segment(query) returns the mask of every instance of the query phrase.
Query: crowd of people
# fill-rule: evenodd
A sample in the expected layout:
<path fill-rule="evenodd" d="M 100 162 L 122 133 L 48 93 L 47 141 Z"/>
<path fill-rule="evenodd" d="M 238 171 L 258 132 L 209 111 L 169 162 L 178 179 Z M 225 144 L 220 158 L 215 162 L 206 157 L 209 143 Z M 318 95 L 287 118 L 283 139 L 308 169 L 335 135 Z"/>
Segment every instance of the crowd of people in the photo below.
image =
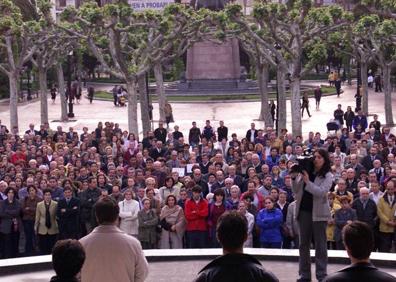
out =
<path fill-rule="evenodd" d="M 119 206 L 119 228 L 140 241 L 143 248 L 197 248 L 220 247 L 216 237 L 216 224 L 221 215 L 228 210 L 235 210 L 246 217 L 248 224 L 248 236 L 244 247 L 289 248 L 311 248 L 311 238 L 320 230 L 326 230 L 327 248 L 343 249 L 341 230 L 347 223 L 358 220 L 368 223 L 375 235 L 375 249 L 384 252 L 394 251 L 396 215 L 395 183 L 396 179 L 395 136 L 375 118 L 368 126 L 367 118 L 359 111 L 351 123 L 346 119 L 346 128 L 323 138 L 320 133 L 310 132 L 307 138 L 292 135 L 283 129 L 279 135 L 271 128 L 258 129 L 253 122 L 243 137 L 230 132 L 222 120 L 216 129 L 208 119 L 201 131 L 195 121 L 185 136 L 176 124 L 171 131 L 161 121 L 154 131 L 147 132 L 142 140 L 111 122 L 99 122 L 97 128 L 89 130 L 85 126 L 80 134 L 71 126 L 66 133 L 60 125 L 54 130 L 44 123 L 37 131 L 33 123 L 22 136 L 9 133 L 5 125 L 0 126 L 0 232 L 1 236 L 0 253 L 3 258 L 15 257 L 22 253 L 26 255 L 49 254 L 58 239 L 78 239 L 88 234 L 98 225 L 94 212 L 96 201 L 109 195 Z M 289 171 L 308 150 L 315 152 L 315 159 L 323 159 L 328 171 L 322 172 L 321 167 L 313 174 L 302 175 L 301 191 L 297 190 L 296 176 Z M 321 227 L 315 226 L 315 212 L 327 211 L 317 217 L 326 223 Z M 326 189 L 318 188 L 322 183 L 326 179 Z M 307 210 L 311 213 L 304 222 Z M 317 196 L 320 201 L 320 207 L 316 204 Z"/>

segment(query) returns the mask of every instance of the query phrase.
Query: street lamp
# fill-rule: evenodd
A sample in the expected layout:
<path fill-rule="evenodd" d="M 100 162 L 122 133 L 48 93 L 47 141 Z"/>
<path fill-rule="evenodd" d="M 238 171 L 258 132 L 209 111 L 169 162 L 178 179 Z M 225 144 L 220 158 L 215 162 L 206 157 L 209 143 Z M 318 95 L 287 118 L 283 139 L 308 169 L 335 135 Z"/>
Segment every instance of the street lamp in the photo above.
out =
<path fill-rule="evenodd" d="M 275 123 L 277 135 L 279 135 L 279 93 L 278 76 L 278 68 L 276 71 L 276 123 Z M 280 50 L 281 48 L 281 46 L 277 43 L 275 43 L 274 47 L 276 50 Z M 275 62 L 278 66 L 278 60 L 276 55 L 275 58 Z"/>
<path fill-rule="evenodd" d="M 72 91 L 72 70 L 71 72 L 72 67 L 71 66 L 72 62 L 71 60 L 73 56 L 73 51 L 71 51 L 67 56 L 67 76 L 68 74 L 67 81 L 67 92 L 66 99 L 70 100 L 69 101 L 68 106 L 69 108 L 68 117 L 72 118 L 75 116 L 73 112 L 73 104 L 74 94 Z"/>

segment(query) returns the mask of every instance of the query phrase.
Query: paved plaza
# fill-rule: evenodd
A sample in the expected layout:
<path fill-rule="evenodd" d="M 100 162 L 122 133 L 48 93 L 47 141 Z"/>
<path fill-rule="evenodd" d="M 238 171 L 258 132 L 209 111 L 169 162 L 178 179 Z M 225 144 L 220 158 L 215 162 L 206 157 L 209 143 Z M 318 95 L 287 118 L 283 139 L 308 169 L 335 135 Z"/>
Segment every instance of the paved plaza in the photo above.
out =
<path fill-rule="evenodd" d="M 160 262 L 149 262 L 149 275 L 145 282 L 187 282 L 192 281 L 201 268 L 209 262 L 208 260 L 190 260 L 186 261 Z M 278 277 L 281 282 L 289 282 L 296 281 L 298 270 L 298 262 L 270 261 L 264 261 L 260 261 L 266 269 L 271 271 Z M 53 271 L 40 271 L 27 274 L 20 274 L 4 277 L 0 277 L 0 282 L 47 282 L 54 273 Z M 332 273 L 346 266 L 347 265 L 333 264 L 328 265 L 328 272 Z M 396 276 L 396 270 L 393 268 L 380 268 L 392 275 Z M 312 273 L 314 273 L 314 266 L 312 266 Z"/>
<path fill-rule="evenodd" d="M 206 119 L 211 120 L 214 127 L 218 126 L 220 120 L 224 120 L 229 129 L 229 135 L 234 132 L 237 133 L 238 137 L 244 136 L 252 121 L 256 122 L 256 128 L 263 128 L 264 123 L 257 120 L 260 110 L 260 102 L 241 102 L 230 102 L 172 103 L 175 124 L 179 125 L 182 132 L 187 135 L 192 121 L 197 121 L 198 126 L 202 128 Z M 83 98 L 80 104 L 74 104 L 75 121 L 65 123 L 51 122 L 51 128 L 56 128 L 58 124 L 63 125 L 65 132 L 70 125 L 80 132 L 85 125 L 92 131 L 96 128 L 98 121 L 107 121 L 118 122 L 123 129 L 127 129 L 127 107 L 115 107 L 112 102 L 94 100 L 93 104 L 89 104 L 87 99 Z M 327 134 L 326 124 L 332 117 L 337 104 L 341 104 L 344 111 L 348 105 L 355 109 L 355 99 L 354 97 L 356 90 L 355 86 L 351 86 L 343 85 L 344 92 L 339 99 L 335 95 L 322 98 L 319 112 L 315 110 L 315 102 L 313 98 L 310 99 L 310 109 L 312 116 L 310 119 L 306 114 L 302 121 L 303 126 L 302 130 L 305 138 L 309 131 L 318 131 L 323 134 Z M 19 122 L 20 132 L 27 130 L 28 124 L 31 122 L 35 123 L 37 130 L 40 123 L 40 104 L 38 100 L 33 102 L 27 103 L 19 105 Z M 369 114 L 379 113 L 379 120 L 384 124 L 384 97 L 383 93 L 376 93 L 370 89 L 369 98 Z M 48 100 L 49 110 L 49 121 L 59 120 L 60 116 L 59 95 L 55 104 Z M 7 104 L 3 102 L 0 106 L 0 118 L 4 124 L 9 125 L 9 108 Z M 290 103 L 288 100 L 287 105 L 287 113 L 288 129 L 291 129 Z M 158 104 L 154 102 L 154 120 L 159 120 Z M 396 105 L 396 97 L 393 97 L 392 104 L 394 109 Z M 138 118 L 140 121 L 140 109 L 138 109 Z M 311 84 L 322 83 L 324 82 L 309 82 Z M 108 85 L 108 89 L 111 89 L 112 85 Z M 142 134 L 140 127 L 139 129 L 140 135 Z M 369 121 L 373 120 L 370 116 Z"/>

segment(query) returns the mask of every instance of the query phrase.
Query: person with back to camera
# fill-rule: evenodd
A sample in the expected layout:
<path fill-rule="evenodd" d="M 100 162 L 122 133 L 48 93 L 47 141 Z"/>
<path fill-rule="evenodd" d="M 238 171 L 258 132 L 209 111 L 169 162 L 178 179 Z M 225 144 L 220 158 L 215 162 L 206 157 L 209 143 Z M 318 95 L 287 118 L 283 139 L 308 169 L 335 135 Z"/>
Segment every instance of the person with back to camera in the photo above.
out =
<path fill-rule="evenodd" d="M 88 235 L 79 240 L 84 247 L 86 254 L 86 259 L 81 272 L 82 282 L 107 282 L 111 281 L 134 282 L 143 282 L 146 278 L 148 274 L 148 265 L 139 241 L 135 238 L 118 229 L 119 208 L 118 204 L 108 196 L 102 196 L 95 204 L 94 210 L 97 221 L 99 225 Z"/>
<path fill-rule="evenodd" d="M 307 171 L 303 169 L 302 173 L 291 172 L 292 184 L 292 189 L 295 194 L 296 204 L 296 217 L 300 226 L 299 265 L 299 270 L 300 278 L 296 281 L 311 281 L 311 265 L 310 250 L 311 238 L 313 238 L 315 243 L 315 254 L 316 278 L 321 282 L 327 275 L 327 253 L 326 230 L 327 222 L 330 217 L 330 209 L 327 199 L 327 194 L 331 187 L 333 182 L 333 176 L 330 172 L 331 168 L 329 156 L 327 151 L 323 149 L 319 149 L 314 152 L 313 171 Z"/>
<path fill-rule="evenodd" d="M 246 217 L 235 210 L 225 213 L 220 217 L 217 223 L 216 235 L 218 240 L 222 246 L 223 250 L 223 255 L 215 259 L 203 268 L 193 282 L 257 282 L 272 282 L 279 281 L 272 273 L 265 270 L 259 261 L 252 256 L 243 253 L 243 245 L 248 236 L 248 229 Z"/>
<path fill-rule="evenodd" d="M 366 223 L 359 221 L 355 221 L 343 227 L 342 233 L 344 245 L 352 264 L 326 277 L 323 282 L 362 282 L 360 281 L 369 282 L 396 282 L 396 278 L 389 274 L 379 270 L 370 262 L 370 255 L 374 245 L 374 235 L 371 227 Z"/>
<path fill-rule="evenodd" d="M 85 259 L 85 252 L 83 247 L 79 241 L 70 239 L 61 240 L 56 243 L 52 251 L 52 264 L 56 275 L 51 278 L 50 282 L 76 282 L 80 281 L 77 276 L 81 269 L 84 263 Z"/>

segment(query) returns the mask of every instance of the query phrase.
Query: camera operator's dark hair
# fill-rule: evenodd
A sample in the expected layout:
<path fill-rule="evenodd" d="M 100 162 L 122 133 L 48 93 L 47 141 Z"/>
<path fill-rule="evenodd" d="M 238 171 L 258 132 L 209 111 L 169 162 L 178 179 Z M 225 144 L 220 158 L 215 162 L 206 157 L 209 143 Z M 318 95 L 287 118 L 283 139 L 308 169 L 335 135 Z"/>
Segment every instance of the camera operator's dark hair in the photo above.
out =
<path fill-rule="evenodd" d="M 218 221 L 216 231 L 218 240 L 224 249 L 231 250 L 236 250 L 242 246 L 247 236 L 247 221 L 245 217 L 236 211 L 229 211 L 231 212 L 226 212 L 222 215 L 220 217 Z"/>
<path fill-rule="evenodd" d="M 103 196 L 105 197 L 101 198 L 95 203 L 94 208 L 95 214 L 97 218 L 97 220 L 99 224 L 106 223 L 110 223 L 115 222 L 119 215 L 119 207 L 117 203 L 109 196 Z"/>
<path fill-rule="evenodd" d="M 324 159 L 324 163 L 322 167 L 317 173 L 318 176 L 325 177 L 326 174 L 330 171 L 331 171 L 331 163 L 329 157 L 328 151 L 327 151 L 323 149 L 317 149 L 315 152 L 319 153 L 323 158 Z"/>
<path fill-rule="evenodd" d="M 369 225 L 363 222 L 359 221 L 355 221 L 349 224 L 348 224 L 343 228 L 342 232 L 344 245 L 348 248 L 352 257 L 358 259 L 368 259 L 374 246 L 374 236 L 372 231 Z"/>
<path fill-rule="evenodd" d="M 66 239 L 68 240 L 61 240 L 56 243 L 52 251 L 52 264 L 58 278 L 65 278 L 70 280 L 76 276 L 80 271 L 82 267 L 85 260 L 85 252 L 80 242 L 77 240 Z"/>

